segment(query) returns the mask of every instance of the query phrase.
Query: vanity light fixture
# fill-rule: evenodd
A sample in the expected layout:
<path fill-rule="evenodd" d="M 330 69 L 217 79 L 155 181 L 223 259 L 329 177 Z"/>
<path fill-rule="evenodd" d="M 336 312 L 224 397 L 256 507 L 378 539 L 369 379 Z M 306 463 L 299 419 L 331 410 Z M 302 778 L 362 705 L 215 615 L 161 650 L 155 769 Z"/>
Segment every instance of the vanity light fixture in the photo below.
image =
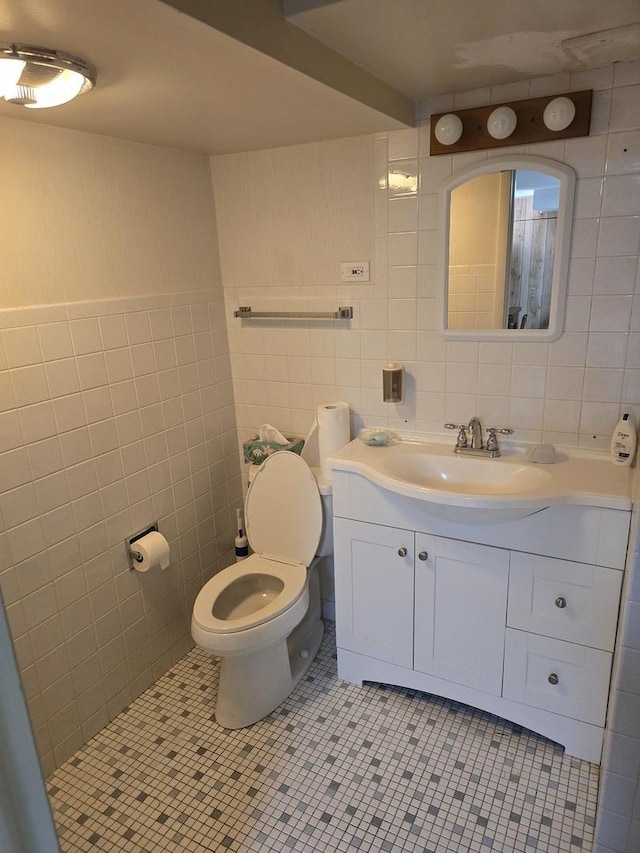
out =
<path fill-rule="evenodd" d="M 589 135 L 592 95 L 592 90 L 585 90 L 479 107 L 432 115 L 430 126 L 430 155 L 437 155 L 521 145 Z"/>
<path fill-rule="evenodd" d="M 96 81 L 96 70 L 92 65 L 74 56 L 47 48 L 15 43 L 0 43 L 0 94 L 7 102 L 33 109 L 53 107 L 69 102 L 75 97 L 92 89 Z"/>
<path fill-rule="evenodd" d="M 545 126 L 550 130 L 556 132 L 566 129 L 572 122 L 575 116 L 576 110 L 575 106 L 572 100 L 566 97 L 556 97 L 545 108 L 543 114 L 543 121 Z"/>
<path fill-rule="evenodd" d="M 487 121 L 487 132 L 495 139 L 505 139 L 512 135 L 517 125 L 517 116 L 513 109 L 507 106 L 501 106 L 492 111 Z"/>
<path fill-rule="evenodd" d="M 456 143 L 461 137 L 463 130 L 463 125 L 461 119 L 455 114 L 449 113 L 442 116 L 437 123 L 434 131 L 436 139 L 443 145 L 451 145 Z"/>

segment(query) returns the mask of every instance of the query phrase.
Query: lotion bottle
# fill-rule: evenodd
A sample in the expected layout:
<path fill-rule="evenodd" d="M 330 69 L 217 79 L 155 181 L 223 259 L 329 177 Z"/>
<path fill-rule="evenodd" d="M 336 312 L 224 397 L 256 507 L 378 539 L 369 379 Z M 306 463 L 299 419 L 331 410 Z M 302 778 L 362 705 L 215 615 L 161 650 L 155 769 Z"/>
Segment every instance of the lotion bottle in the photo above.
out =
<path fill-rule="evenodd" d="M 611 441 L 611 460 L 616 465 L 626 467 L 631 465 L 634 457 L 636 446 L 636 431 L 629 413 L 624 413 L 618 422 L 614 430 Z"/>
<path fill-rule="evenodd" d="M 242 509 L 236 509 L 237 523 L 237 534 L 234 541 L 235 547 L 235 555 L 236 563 L 247 558 L 249 554 L 248 540 L 244 528 Z"/>

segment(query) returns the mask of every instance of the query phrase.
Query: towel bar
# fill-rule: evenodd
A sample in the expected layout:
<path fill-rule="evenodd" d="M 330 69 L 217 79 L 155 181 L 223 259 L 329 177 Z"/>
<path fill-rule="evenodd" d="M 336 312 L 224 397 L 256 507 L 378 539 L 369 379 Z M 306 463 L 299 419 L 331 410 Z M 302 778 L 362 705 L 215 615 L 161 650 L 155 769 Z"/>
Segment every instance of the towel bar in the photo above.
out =
<path fill-rule="evenodd" d="M 234 313 L 234 317 L 245 319 L 263 319 L 274 318 L 297 319 L 353 319 L 353 306 L 339 307 L 337 311 L 333 312 L 307 312 L 253 311 L 250 306 L 240 306 Z"/>

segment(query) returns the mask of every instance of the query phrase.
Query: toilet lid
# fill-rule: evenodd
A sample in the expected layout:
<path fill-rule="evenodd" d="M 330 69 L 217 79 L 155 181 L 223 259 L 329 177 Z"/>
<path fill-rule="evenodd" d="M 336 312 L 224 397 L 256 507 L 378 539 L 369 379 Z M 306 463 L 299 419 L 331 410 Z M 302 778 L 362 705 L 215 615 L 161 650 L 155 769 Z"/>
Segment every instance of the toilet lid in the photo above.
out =
<path fill-rule="evenodd" d="M 319 544 L 322 527 L 322 503 L 314 476 L 306 462 L 298 455 L 288 451 L 279 451 L 266 459 L 256 474 L 248 492 L 245 505 L 245 520 L 247 537 L 254 551 L 261 555 L 294 564 L 310 565 Z"/>
<path fill-rule="evenodd" d="M 297 601 L 304 592 L 307 581 L 307 569 L 302 566 L 292 566 L 272 561 L 253 554 L 249 558 L 224 569 L 206 583 L 196 598 L 193 610 L 193 618 L 202 630 L 218 633 L 228 634 L 259 625 L 274 618 Z M 216 617 L 213 612 L 216 601 L 229 586 L 242 579 L 262 575 L 279 580 L 283 588 L 266 606 L 257 609 L 243 616 L 224 619 Z"/>

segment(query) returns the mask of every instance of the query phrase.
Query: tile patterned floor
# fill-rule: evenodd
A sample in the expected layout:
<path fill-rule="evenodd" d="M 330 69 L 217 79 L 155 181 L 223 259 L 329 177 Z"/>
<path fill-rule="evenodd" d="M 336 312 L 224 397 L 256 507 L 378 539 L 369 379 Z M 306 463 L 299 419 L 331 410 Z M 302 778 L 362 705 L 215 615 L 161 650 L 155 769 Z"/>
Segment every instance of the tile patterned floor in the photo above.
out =
<path fill-rule="evenodd" d="M 213 721 L 218 664 L 196 648 L 51 776 L 48 785 L 64 853 L 111 851 L 154 853 L 161 851 L 261 851 L 374 851 L 436 853 L 448 851 L 512 851 L 554 853 L 589 853 L 592 845 L 599 768 L 567 756 L 551 742 L 487 714 L 417 692 L 373 685 L 359 687 L 336 679 L 334 627 L 330 623 L 319 655 L 305 678 L 281 708 L 251 728 L 228 733 Z"/>

